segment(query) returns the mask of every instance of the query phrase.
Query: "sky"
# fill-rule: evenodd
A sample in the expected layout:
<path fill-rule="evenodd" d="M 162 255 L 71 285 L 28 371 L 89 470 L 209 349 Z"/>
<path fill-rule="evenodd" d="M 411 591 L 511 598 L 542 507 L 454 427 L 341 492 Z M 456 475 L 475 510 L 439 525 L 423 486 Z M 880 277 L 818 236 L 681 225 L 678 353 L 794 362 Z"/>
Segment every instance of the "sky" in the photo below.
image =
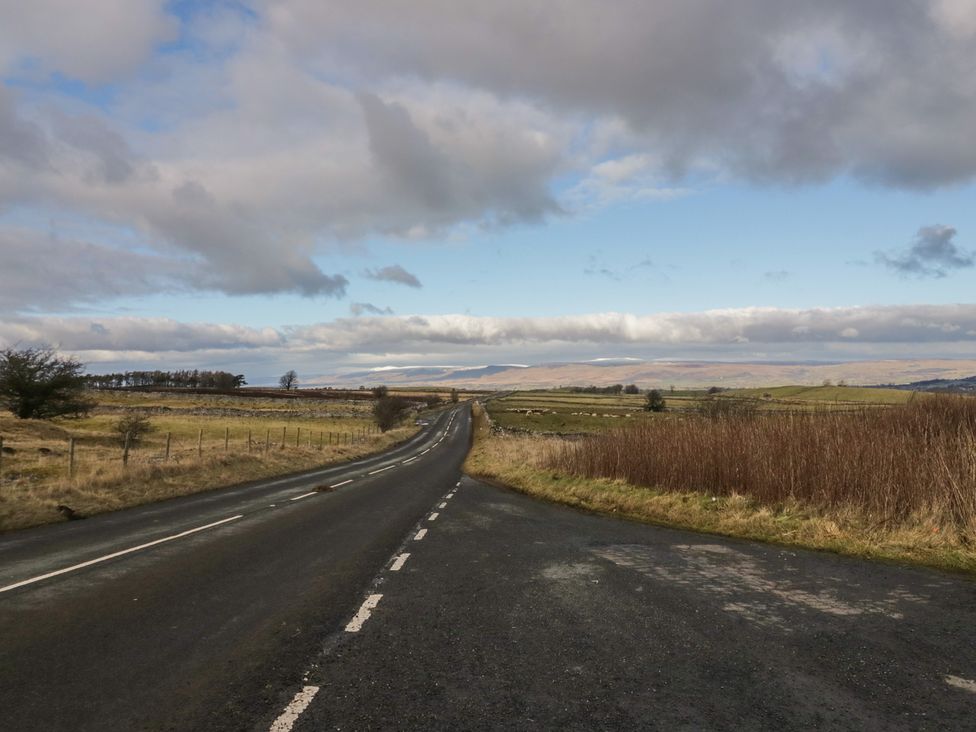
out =
<path fill-rule="evenodd" d="M 976 356 L 976 0 L 745 0 L 495 1 L 488 3 L 295 0 L 168 2 L 161 0 L 0 0 L 0 348 L 53 345 L 100 372 L 137 368 L 220 368 L 263 381 L 291 368 L 309 375 L 394 365 L 476 365 L 608 358 L 817 361 Z"/>

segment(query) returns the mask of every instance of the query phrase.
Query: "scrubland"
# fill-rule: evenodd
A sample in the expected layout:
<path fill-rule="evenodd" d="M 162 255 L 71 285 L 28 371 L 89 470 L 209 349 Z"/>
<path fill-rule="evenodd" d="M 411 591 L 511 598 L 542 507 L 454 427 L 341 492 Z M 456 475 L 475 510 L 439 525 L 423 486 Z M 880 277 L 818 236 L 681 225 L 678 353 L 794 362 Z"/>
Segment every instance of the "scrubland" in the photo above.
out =
<path fill-rule="evenodd" d="M 542 497 L 593 510 L 680 527 L 865 556 L 900 560 L 976 572 L 976 398 L 958 396 L 905 394 L 901 404 L 881 401 L 872 389 L 863 404 L 807 404 L 801 409 L 785 409 L 782 404 L 760 405 L 748 394 L 684 412 L 646 415 L 568 438 L 489 428 L 489 416 L 479 409 L 478 439 L 466 466 L 470 472 Z M 491 403 L 492 416 L 505 407 Z"/>

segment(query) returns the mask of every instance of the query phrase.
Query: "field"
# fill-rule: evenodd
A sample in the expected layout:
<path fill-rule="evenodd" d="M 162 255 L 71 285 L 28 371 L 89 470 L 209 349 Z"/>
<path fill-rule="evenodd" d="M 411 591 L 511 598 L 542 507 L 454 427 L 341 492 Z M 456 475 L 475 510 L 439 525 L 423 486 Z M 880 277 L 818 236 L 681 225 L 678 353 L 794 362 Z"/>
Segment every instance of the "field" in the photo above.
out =
<path fill-rule="evenodd" d="M 865 406 L 880 406 L 907 403 L 912 397 L 912 392 L 892 389 L 838 386 L 788 386 L 766 389 L 743 389 L 724 391 L 712 396 L 702 390 L 663 390 L 667 411 L 658 415 L 644 411 L 645 395 L 576 393 L 564 390 L 518 391 L 487 402 L 487 407 L 494 424 L 503 429 L 565 435 L 597 432 L 618 427 L 633 421 L 668 418 L 678 414 L 693 412 L 717 402 L 730 406 L 746 407 L 759 411 L 855 410 Z"/>
<path fill-rule="evenodd" d="M 976 572 L 976 399 L 848 387 L 786 387 L 726 392 L 710 398 L 705 393 L 681 394 L 681 410 L 638 414 L 639 397 L 549 393 L 518 393 L 488 402 L 466 470 L 551 500 L 647 521 L 731 535 Z M 572 414 L 587 409 L 590 416 L 579 420 Z M 539 415 L 514 410 L 547 410 Z"/>
<path fill-rule="evenodd" d="M 411 420 L 384 434 L 377 430 L 371 417 L 372 399 L 318 399 L 292 395 L 284 398 L 156 392 L 96 391 L 97 407 L 87 418 L 20 421 L 8 413 L 0 413 L 0 438 L 4 444 L 0 458 L 0 531 L 63 520 L 60 504 L 86 515 L 211 488 L 347 460 L 384 449 L 416 432 Z M 122 416 L 136 414 L 147 417 L 153 430 L 131 446 L 124 465 L 123 437 L 113 429 Z M 71 439 L 74 443 L 73 472 L 71 468 Z"/>

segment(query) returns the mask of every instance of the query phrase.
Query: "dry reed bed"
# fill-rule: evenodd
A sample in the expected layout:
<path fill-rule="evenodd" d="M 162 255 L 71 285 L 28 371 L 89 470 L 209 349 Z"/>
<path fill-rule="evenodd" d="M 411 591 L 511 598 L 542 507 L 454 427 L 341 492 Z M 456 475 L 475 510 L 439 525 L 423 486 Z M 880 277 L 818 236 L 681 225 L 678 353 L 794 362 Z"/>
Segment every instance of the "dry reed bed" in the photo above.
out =
<path fill-rule="evenodd" d="M 768 506 L 797 503 L 830 510 L 854 510 L 870 520 L 892 525 L 924 516 L 938 526 L 958 532 L 966 542 L 976 534 L 976 399 L 954 395 L 917 399 L 902 407 L 858 410 L 854 412 L 734 413 L 642 421 L 608 433 L 592 435 L 573 443 L 549 442 L 542 463 L 546 468 L 579 477 L 622 480 L 632 485 L 675 491 L 703 491 L 716 496 L 742 496 Z"/>

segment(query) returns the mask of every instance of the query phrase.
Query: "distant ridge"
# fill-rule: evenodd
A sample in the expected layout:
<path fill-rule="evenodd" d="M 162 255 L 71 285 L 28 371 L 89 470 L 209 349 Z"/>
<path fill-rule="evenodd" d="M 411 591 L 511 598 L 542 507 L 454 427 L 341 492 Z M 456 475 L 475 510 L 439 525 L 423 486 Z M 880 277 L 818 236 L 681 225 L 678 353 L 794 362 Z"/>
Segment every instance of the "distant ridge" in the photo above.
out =
<path fill-rule="evenodd" d="M 956 390 L 976 390 L 976 360 L 918 359 L 845 362 L 768 362 L 654 361 L 616 358 L 593 361 L 544 363 L 535 365 L 499 364 L 469 367 L 455 366 L 385 367 L 377 369 L 302 377 L 303 386 L 333 386 L 345 388 L 383 384 L 394 386 L 430 385 L 483 389 L 546 388 L 575 385 L 637 384 L 641 388 L 676 386 L 681 388 L 714 386 L 729 387 L 750 387 L 792 384 L 801 385 L 818 385 L 827 381 L 863 385 L 891 385 L 906 388 L 948 388 L 940 385 L 957 384 Z"/>

